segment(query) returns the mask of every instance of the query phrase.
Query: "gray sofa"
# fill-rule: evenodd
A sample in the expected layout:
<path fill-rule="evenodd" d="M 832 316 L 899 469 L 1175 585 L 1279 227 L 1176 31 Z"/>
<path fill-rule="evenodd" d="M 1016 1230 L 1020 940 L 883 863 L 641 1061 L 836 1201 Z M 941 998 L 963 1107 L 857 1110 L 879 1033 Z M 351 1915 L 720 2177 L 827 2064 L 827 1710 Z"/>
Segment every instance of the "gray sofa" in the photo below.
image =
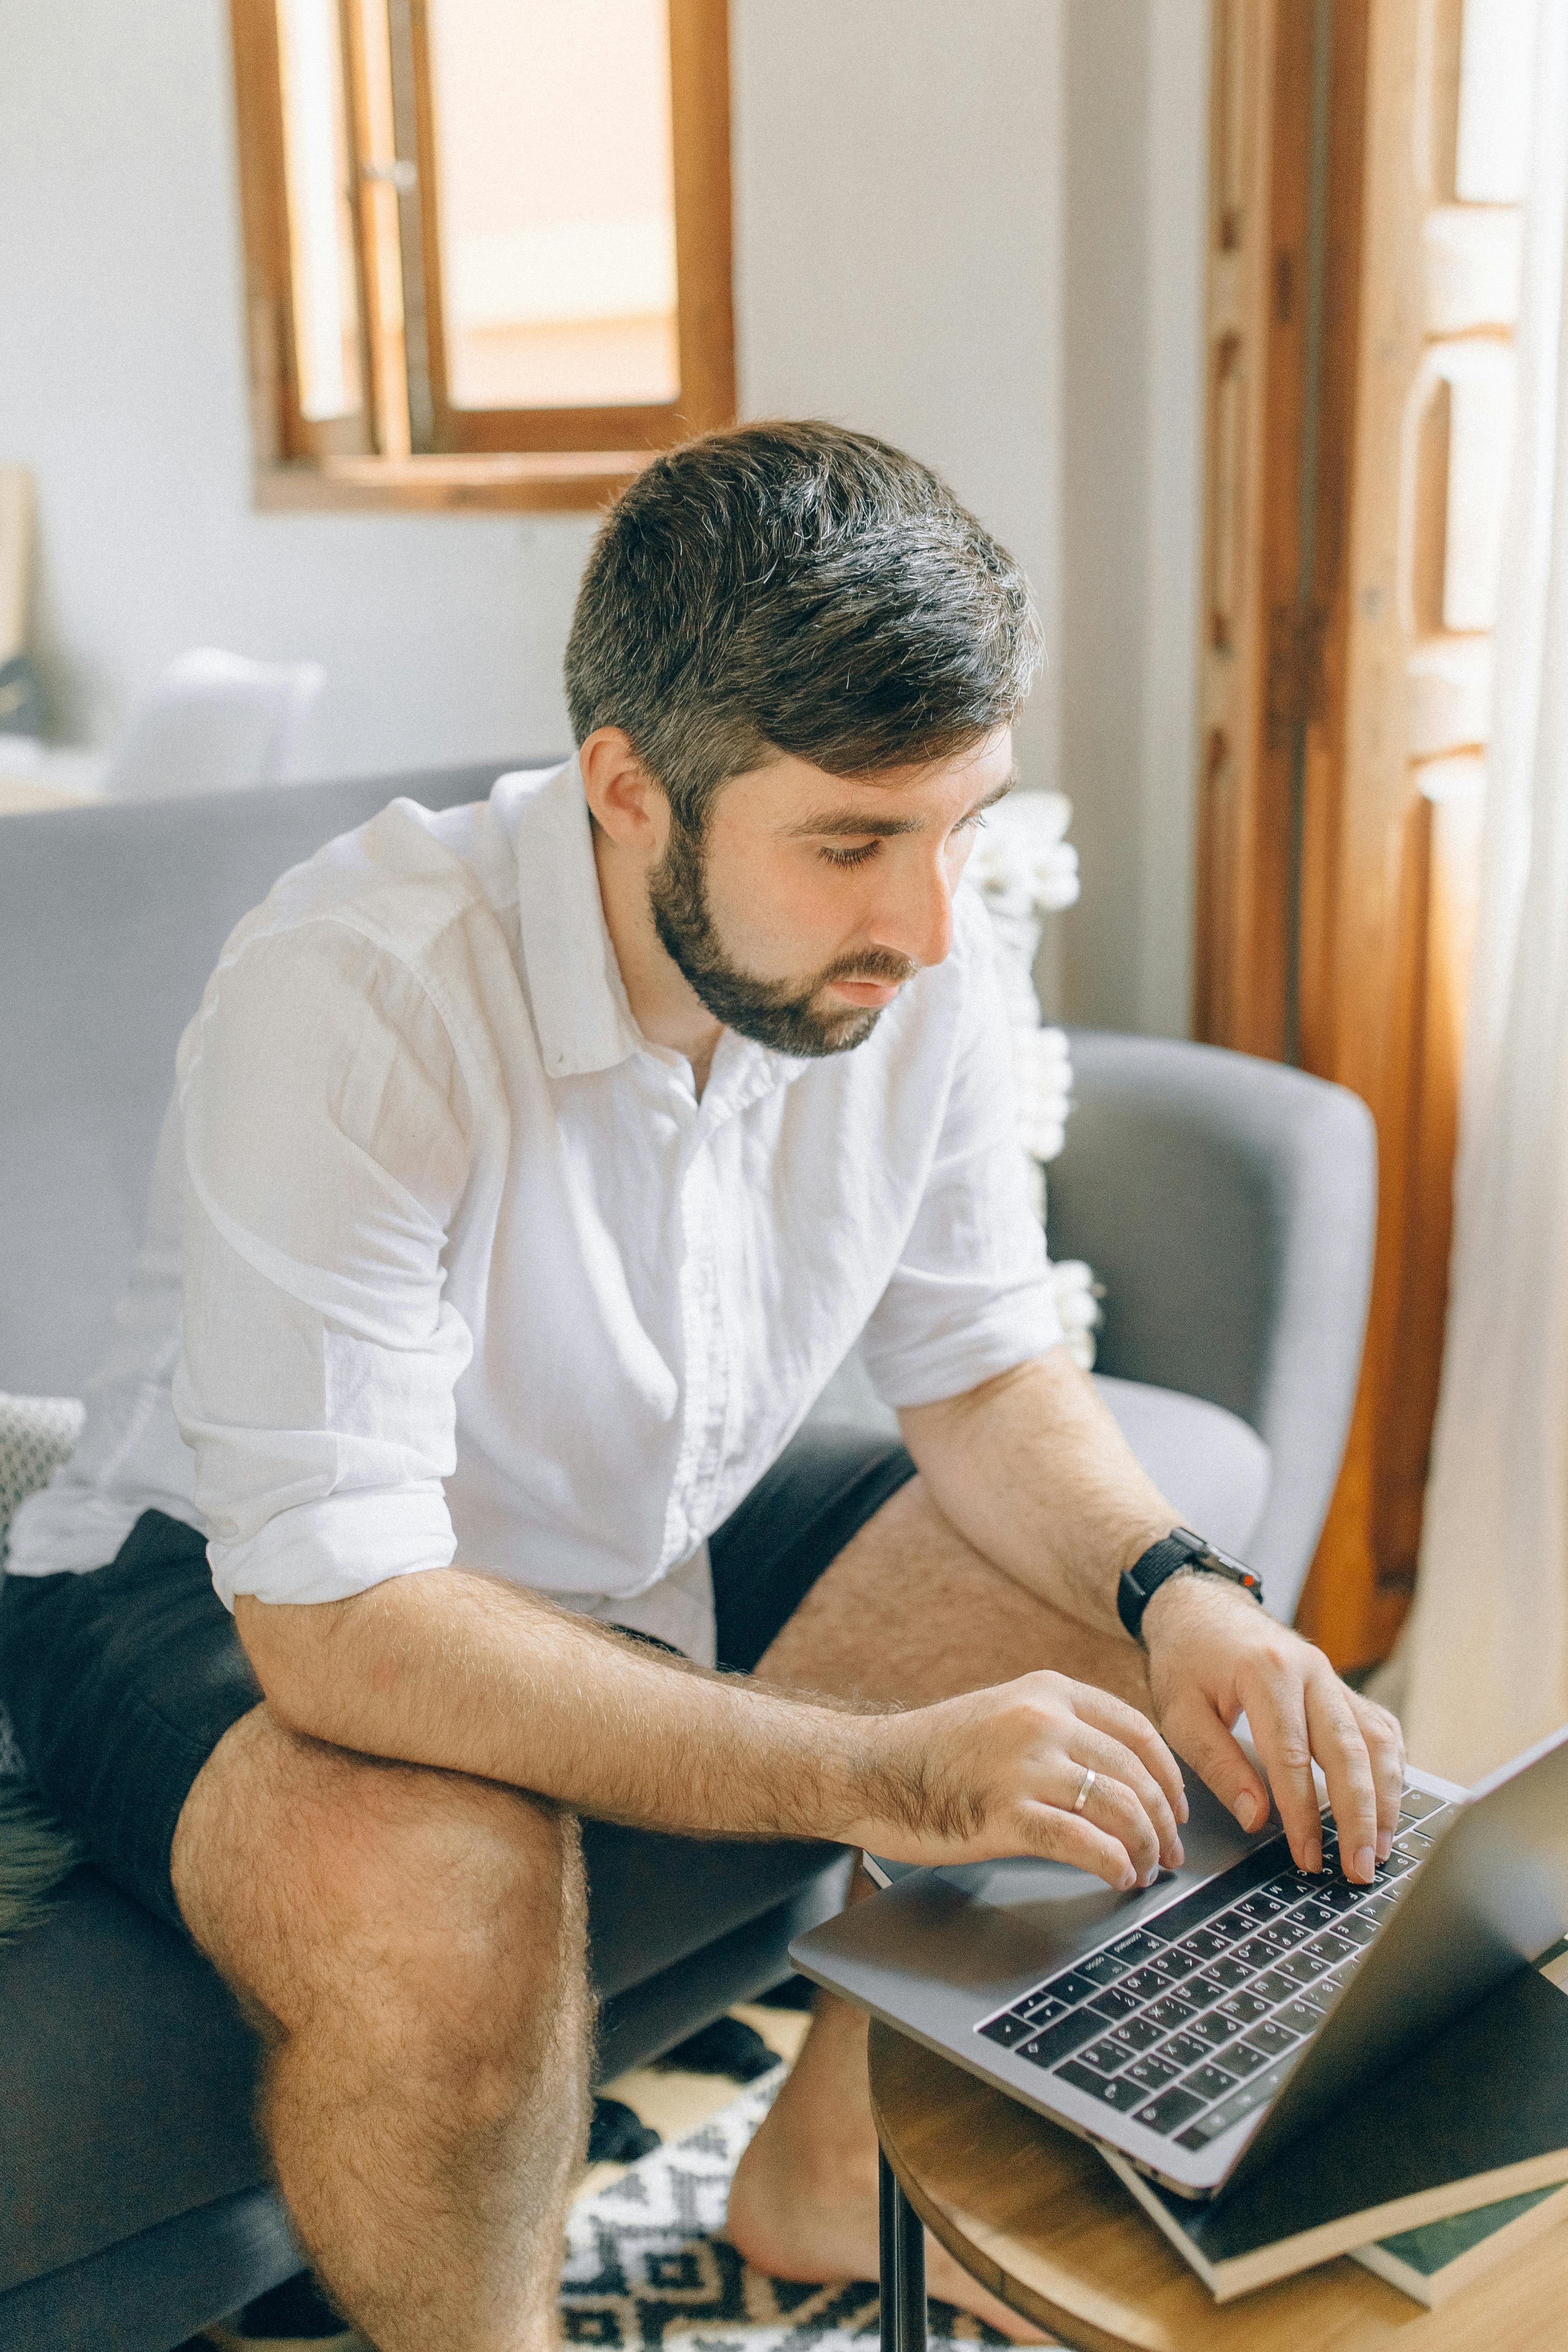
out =
<path fill-rule="evenodd" d="M 1108 1288 L 1100 1357 L 1113 1409 L 1175 1503 L 1216 1539 L 1251 1550 L 1280 1614 L 1292 1612 L 1336 1473 L 1353 1392 L 1370 1268 L 1373 1185 L 1370 1120 L 1353 1097 L 1300 1075 L 1200 1047 L 1084 1034 L 1074 1040 L 1079 1097 L 1067 1151 L 1050 1175 L 1053 1252 L 1089 1257 Z M 77 1394 L 100 1354 L 133 1246 L 176 1040 L 229 929 L 286 867 L 402 792 L 435 807 L 481 795 L 505 764 L 0 820 L 0 1391 Z M 288 2275 L 300 2261 L 249 2119 L 257 2048 L 219 1981 L 190 1948 L 84 1868 L 69 1879 L 43 1925 L 0 1951 L 0 2352 L 160 2352 Z M 843 1859 L 830 1849 L 655 1840 L 595 1832 L 591 1910 L 595 1972 L 604 1998 L 603 2074 L 647 2059 L 786 1972 L 789 1938 L 837 1905 Z M 878 1410 L 851 1362 L 817 1410 L 826 1417 L 874 1418 Z"/>

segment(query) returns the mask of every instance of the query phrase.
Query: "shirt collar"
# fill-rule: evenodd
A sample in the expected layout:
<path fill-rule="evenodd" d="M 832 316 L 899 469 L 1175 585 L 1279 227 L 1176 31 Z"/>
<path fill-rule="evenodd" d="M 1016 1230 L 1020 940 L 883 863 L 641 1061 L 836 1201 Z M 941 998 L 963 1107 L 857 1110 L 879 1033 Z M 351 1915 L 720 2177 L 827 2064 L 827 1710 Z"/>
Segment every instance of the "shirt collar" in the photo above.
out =
<path fill-rule="evenodd" d="M 594 854 L 590 817 L 576 758 L 547 776 L 512 776 L 501 779 L 494 790 L 514 795 L 513 835 L 518 877 L 521 953 L 545 1069 L 552 1078 L 605 1071 L 627 1058 L 643 1042 L 632 1018 L 604 914 Z"/>
<path fill-rule="evenodd" d="M 633 1016 L 603 910 L 587 803 L 576 758 L 549 774 L 518 773 L 500 779 L 492 793 L 511 800 L 522 959 L 546 1072 L 553 1078 L 608 1070 L 648 1045 Z M 809 1063 L 725 1032 L 703 1102 L 720 1083 L 710 1108 L 734 1110 L 804 1073 Z"/>

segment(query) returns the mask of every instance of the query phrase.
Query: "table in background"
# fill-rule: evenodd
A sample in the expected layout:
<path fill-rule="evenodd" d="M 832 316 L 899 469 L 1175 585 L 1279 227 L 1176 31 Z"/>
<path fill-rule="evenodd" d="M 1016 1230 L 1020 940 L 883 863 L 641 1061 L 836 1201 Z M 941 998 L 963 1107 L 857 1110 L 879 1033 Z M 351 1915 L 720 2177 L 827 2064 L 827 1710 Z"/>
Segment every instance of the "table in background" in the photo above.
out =
<path fill-rule="evenodd" d="M 1225 2305 L 1217 2305 L 1089 2144 L 875 2021 L 870 2030 L 870 2093 L 883 2154 L 883 2345 L 886 2352 L 924 2352 L 923 2242 L 915 2212 L 963 2266 L 1003 2301 L 1077 2352 L 1519 2352 L 1563 2341 L 1568 2329 L 1568 2224 L 1549 2231 L 1435 2311 L 1427 2311 L 1347 2256 Z"/>

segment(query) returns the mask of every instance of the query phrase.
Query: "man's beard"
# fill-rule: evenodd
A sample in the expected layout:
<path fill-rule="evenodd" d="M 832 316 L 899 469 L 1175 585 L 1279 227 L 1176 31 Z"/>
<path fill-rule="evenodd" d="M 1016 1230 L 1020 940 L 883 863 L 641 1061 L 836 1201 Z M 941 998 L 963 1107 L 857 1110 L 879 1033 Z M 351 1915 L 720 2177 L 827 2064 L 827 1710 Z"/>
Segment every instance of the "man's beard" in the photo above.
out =
<path fill-rule="evenodd" d="M 826 986 L 837 980 L 868 980 L 902 983 L 920 967 L 889 950 L 869 949 L 837 960 L 804 986 L 767 982 L 744 972 L 731 961 L 717 931 L 708 898 L 701 836 L 673 824 L 664 858 L 648 878 L 649 905 L 660 942 L 707 1010 L 728 1028 L 771 1049 L 796 1057 L 818 1057 L 850 1050 L 871 1034 L 882 1008 L 817 1010 L 815 1003 Z"/>

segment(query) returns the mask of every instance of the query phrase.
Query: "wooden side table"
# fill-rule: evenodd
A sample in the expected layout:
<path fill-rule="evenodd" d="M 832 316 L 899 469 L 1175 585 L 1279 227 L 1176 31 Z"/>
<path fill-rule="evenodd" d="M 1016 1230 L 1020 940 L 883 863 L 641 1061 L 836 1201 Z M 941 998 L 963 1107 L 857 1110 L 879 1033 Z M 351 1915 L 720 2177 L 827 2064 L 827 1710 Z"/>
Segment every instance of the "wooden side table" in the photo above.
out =
<path fill-rule="evenodd" d="M 1531 2347 L 1563 2342 L 1568 2295 L 1568 2224 L 1549 2231 L 1434 2312 L 1426 2310 L 1347 2256 L 1226 2305 L 1216 2305 L 1091 2147 L 972 2076 L 875 2021 L 870 2031 L 870 2092 L 882 2153 L 883 2352 L 925 2352 L 923 2221 L 957 2260 L 999 2298 L 1076 2352 L 1479 2352 L 1484 2346 Z"/>

